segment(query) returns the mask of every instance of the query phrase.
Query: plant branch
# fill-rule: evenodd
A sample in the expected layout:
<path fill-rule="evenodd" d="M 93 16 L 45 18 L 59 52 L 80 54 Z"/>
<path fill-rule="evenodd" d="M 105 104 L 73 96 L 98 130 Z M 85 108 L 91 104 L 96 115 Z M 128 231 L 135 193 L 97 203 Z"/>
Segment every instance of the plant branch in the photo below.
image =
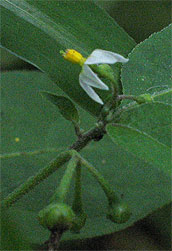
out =
<path fill-rule="evenodd" d="M 34 188 L 36 185 L 40 184 L 40 183 L 64 164 L 69 161 L 71 157 L 72 157 L 74 152 L 71 150 L 75 150 L 78 152 L 83 148 L 92 140 L 96 140 L 98 136 L 99 137 L 102 136 L 105 132 L 104 125 L 99 125 L 82 135 L 73 145 L 69 147 L 69 151 L 64 152 L 59 155 L 56 159 L 51 162 L 44 168 L 39 171 L 36 175 L 31 177 L 23 184 L 16 189 L 5 198 L 2 202 L 2 206 L 7 208 L 9 207 L 24 195 Z"/>
<path fill-rule="evenodd" d="M 98 140 L 100 138 L 106 133 L 105 128 L 105 124 L 102 123 L 95 127 L 91 129 L 87 132 L 83 134 L 82 135 L 76 142 L 69 147 L 69 149 L 72 149 L 77 151 L 78 152 L 82 150 L 90 141 L 94 140 Z"/>
<path fill-rule="evenodd" d="M 117 101 L 121 101 L 122 100 L 127 99 L 135 101 L 137 101 L 137 98 L 135 96 L 131 95 L 118 95 L 117 97 Z"/>
<path fill-rule="evenodd" d="M 63 232 L 64 231 L 51 231 L 50 237 L 48 241 L 45 243 L 47 246 L 47 250 L 50 251 L 57 251 L 59 250 L 60 240 L 62 236 Z"/>
<path fill-rule="evenodd" d="M 60 203 L 64 203 L 69 189 L 72 178 L 74 174 L 75 169 L 77 165 L 78 160 L 77 160 L 75 155 L 73 153 L 73 155 L 69 161 L 63 177 L 61 180 L 60 184 L 56 190 L 50 201 L 53 203 L 57 202 Z"/>
<path fill-rule="evenodd" d="M 82 199 L 82 193 L 81 189 L 82 191 L 81 184 L 81 164 L 80 159 L 77 163 L 77 165 L 75 177 L 75 185 L 74 198 L 72 208 L 76 214 L 77 211 L 77 213 L 81 213 L 83 212 Z"/>

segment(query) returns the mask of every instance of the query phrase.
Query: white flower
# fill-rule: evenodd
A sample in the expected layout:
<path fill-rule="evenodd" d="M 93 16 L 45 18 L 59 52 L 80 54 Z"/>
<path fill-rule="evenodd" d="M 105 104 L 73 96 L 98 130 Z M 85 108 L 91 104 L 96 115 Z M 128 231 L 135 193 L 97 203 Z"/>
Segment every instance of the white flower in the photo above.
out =
<path fill-rule="evenodd" d="M 98 74 L 95 74 L 87 64 L 84 64 L 83 68 L 79 76 L 79 82 L 81 86 L 84 90 L 90 97 L 91 98 L 95 101 L 103 105 L 103 102 L 93 89 L 92 87 L 93 87 L 104 90 L 109 90 L 109 87 L 103 83 L 97 75 Z"/>
<path fill-rule="evenodd" d="M 103 102 L 100 98 L 96 93 L 92 87 L 93 87 L 104 90 L 109 90 L 108 86 L 102 82 L 100 78 L 98 77 L 96 73 L 95 74 L 89 66 L 89 65 L 98 64 L 114 64 L 117 62 L 124 63 L 128 62 L 129 59 L 127 59 L 120 55 L 109 51 L 98 49 L 94 50 L 86 60 L 79 52 L 78 52 L 72 49 L 70 49 L 65 52 L 67 53 L 63 53 L 64 58 L 74 63 L 78 63 L 82 66 L 82 70 L 79 76 L 79 82 L 81 86 L 91 99 L 92 99 L 103 106 Z"/>
<path fill-rule="evenodd" d="M 79 76 L 79 81 L 81 86 L 92 99 L 97 102 L 103 105 L 103 101 L 100 98 L 92 88 L 93 87 L 98 88 L 103 90 L 107 90 L 109 89 L 108 86 L 103 83 L 100 79 L 92 70 L 88 65 L 95 64 L 103 64 L 101 63 L 110 64 L 114 64 L 117 62 L 125 63 L 129 60 L 120 55 L 112 52 L 99 49 L 95 49 L 91 54 L 86 60 L 83 65 L 83 68 Z"/>

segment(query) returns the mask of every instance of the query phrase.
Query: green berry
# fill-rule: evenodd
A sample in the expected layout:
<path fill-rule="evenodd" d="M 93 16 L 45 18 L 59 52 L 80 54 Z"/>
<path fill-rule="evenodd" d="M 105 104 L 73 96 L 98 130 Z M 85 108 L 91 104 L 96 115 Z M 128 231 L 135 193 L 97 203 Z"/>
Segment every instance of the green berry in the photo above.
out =
<path fill-rule="evenodd" d="M 127 204 L 123 202 L 115 204 L 109 206 L 109 211 L 107 215 L 107 218 L 111 220 L 113 222 L 119 224 L 124 223 L 128 221 L 131 215 L 131 212 Z"/>
<path fill-rule="evenodd" d="M 71 207 L 63 203 L 58 203 L 60 204 L 51 204 L 39 212 L 38 219 L 41 225 L 51 230 L 67 230 L 71 228 L 75 217 L 75 215 Z"/>

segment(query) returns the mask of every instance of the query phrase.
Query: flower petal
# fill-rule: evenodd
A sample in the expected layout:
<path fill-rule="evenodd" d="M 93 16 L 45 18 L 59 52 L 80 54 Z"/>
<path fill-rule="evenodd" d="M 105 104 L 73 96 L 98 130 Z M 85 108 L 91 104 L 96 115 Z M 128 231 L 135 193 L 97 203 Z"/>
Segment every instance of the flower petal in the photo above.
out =
<path fill-rule="evenodd" d="M 85 64 L 101 64 L 99 63 L 113 64 L 117 62 L 125 63 L 128 62 L 129 59 L 124 58 L 124 57 L 119 54 L 113 53 L 114 52 L 98 49 L 97 49 L 93 51 L 90 55 L 85 62 Z"/>
<path fill-rule="evenodd" d="M 89 86 L 95 87 L 103 90 L 109 90 L 108 86 L 103 83 L 97 75 L 93 72 L 89 66 L 85 65 L 84 65 L 82 70 L 79 76 L 79 81 L 81 81 L 85 83 Z"/>
<path fill-rule="evenodd" d="M 80 80 L 80 84 L 81 86 L 91 99 L 92 99 L 98 103 L 102 105 L 105 104 L 103 102 L 93 89 L 85 83 L 84 84 L 83 80 Z"/>

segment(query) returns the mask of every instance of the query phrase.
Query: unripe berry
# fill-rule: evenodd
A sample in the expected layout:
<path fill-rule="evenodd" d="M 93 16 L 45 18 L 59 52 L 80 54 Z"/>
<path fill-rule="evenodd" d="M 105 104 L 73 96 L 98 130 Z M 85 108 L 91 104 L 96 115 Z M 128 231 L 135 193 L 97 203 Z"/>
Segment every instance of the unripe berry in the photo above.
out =
<path fill-rule="evenodd" d="M 75 215 L 71 207 L 63 203 L 58 203 L 60 204 L 51 204 L 39 212 L 38 219 L 41 225 L 50 230 L 67 230 L 71 228 L 75 217 Z"/>
<path fill-rule="evenodd" d="M 109 206 L 109 211 L 107 215 L 107 218 L 111 220 L 113 222 L 119 224 L 124 223 L 128 221 L 131 215 L 131 212 L 127 204 L 123 202 L 118 202 L 120 203 L 114 204 Z"/>

